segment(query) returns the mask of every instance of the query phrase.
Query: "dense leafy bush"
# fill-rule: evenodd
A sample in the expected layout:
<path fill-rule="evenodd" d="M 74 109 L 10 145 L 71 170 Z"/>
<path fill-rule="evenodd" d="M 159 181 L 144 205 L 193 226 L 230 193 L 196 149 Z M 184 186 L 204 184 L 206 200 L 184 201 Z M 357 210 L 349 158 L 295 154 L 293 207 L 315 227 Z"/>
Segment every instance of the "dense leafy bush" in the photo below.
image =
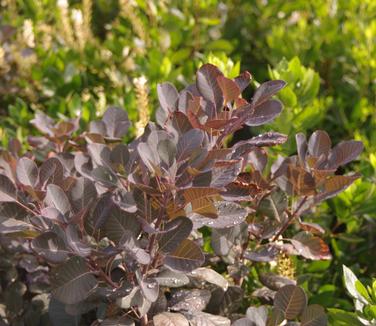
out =
<path fill-rule="evenodd" d="M 155 325 L 166 325 L 169 320 L 176 325 L 198 324 L 204 322 L 227 326 L 244 311 L 243 291 L 253 291 L 253 297 L 275 305 L 268 318 L 268 309 L 251 307 L 246 317 L 236 324 L 253 323 L 263 326 L 267 318 L 270 325 L 299 318 L 301 325 L 309 325 L 314 319 L 317 325 L 326 325 L 324 309 L 316 305 L 307 306 L 306 295 L 291 275 L 279 276 L 264 264 L 281 258 L 288 262 L 291 255 L 313 260 L 329 259 L 332 254 L 322 238 L 324 231 L 320 225 L 306 221 L 303 217 L 319 203 L 340 193 L 358 178 L 358 174 L 336 175 L 338 168 L 356 159 L 364 147 L 358 141 L 344 141 L 333 147 L 329 137 L 325 131 L 315 131 L 307 141 L 302 132 L 296 135 L 297 155 L 269 161 L 267 148 L 284 144 L 288 137 L 276 132 L 268 132 L 226 147 L 226 138 L 244 126 L 259 126 L 271 121 L 281 113 L 282 103 L 272 97 L 286 85 L 281 79 L 261 84 L 249 102 L 240 95 L 250 82 L 251 75 L 246 71 L 234 79 L 227 78 L 213 65 L 205 64 L 198 70 L 196 82 L 179 92 L 170 82 L 158 85 L 159 109 L 156 114 L 156 124 L 149 123 L 144 133 L 127 144 L 123 141 L 131 124 L 125 111 L 114 107 L 108 109 L 101 120 L 91 121 L 87 132 L 79 133 L 79 119 L 70 119 L 57 122 L 39 111 L 32 122 L 44 136 L 29 137 L 30 151 L 21 155 L 19 143 L 15 141 L 1 155 L 0 195 L 2 216 L 0 231 L 8 239 L 16 238 L 21 241 L 19 250 L 35 256 L 51 268 L 49 273 L 52 298 L 49 304 L 50 317 L 57 326 L 68 320 L 72 324 L 83 318 L 86 322 L 96 320 L 109 324 L 154 321 Z M 5 302 L 7 318 L 12 319 L 9 303 Z M 249 274 L 249 263 L 261 266 Z M 256 278 L 265 286 L 257 290 Z M 252 311 L 257 311 L 261 319 L 257 322 Z M 33 292 L 30 279 L 28 291 Z M 22 315 L 22 305 L 16 316 Z"/>

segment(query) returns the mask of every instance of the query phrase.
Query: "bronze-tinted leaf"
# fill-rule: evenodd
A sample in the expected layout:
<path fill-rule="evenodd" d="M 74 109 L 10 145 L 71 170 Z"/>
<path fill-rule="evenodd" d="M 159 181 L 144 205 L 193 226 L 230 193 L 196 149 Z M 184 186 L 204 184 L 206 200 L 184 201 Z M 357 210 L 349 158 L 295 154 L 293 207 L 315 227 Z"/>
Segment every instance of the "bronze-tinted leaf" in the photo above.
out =
<path fill-rule="evenodd" d="M 326 326 L 328 321 L 328 318 L 323 307 L 319 305 L 315 304 L 308 306 L 303 313 L 302 317 L 301 318 L 301 326 Z"/>
<path fill-rule="evenodd" d="M 355 180 L 359 178 L 359 177 L 358 173 L 354 175 L 346 176 L 340 175 L 336 175 L 331 177 L 325 181 L 324 186 L 324 191 L 315 196 L 315 201 L 318 202 L 331 198 L 343 191 L 351 185 Z"/>
<path fill-rule="evenodd" d="M 360 154 L 363 150 L 364 147 L 362 142 L 358 141 L 350 140 L 352 141 L 345 141 L 341 142 L 334 147 L 331 152 L 329 158 L 329 167 L 336 167 L 344 165 L 356 159 Z"/>
<path fill-rule="evenodd" d="M 185 238 L 181 243 L 177 249 L 173 252 L 167 255 L 165 259 L 165 265 L 170 268 L 174 270 L 185 272 L 189 272 L 193 270 L 202 265 L 204 261 L 204 256 L 199 246 L 192 241 Z"/>
<path fill-rule="evenodd" d="M 273 307 L 271 315 L 268 317 L 267 321 L 266 326 L 280 326 L 281 324 L 284 320 L 284 312 L 281 310 L 275 307 Z"/>
<path fill-rule="evenodd" d="M 291 242 L 299 254 L 306 258 L 314 260 L 331 259 L 331 256 L 329 248 L 325 242 L 322 239 L 307 232 L 301 232 L 294 236 Z"/>
<path fill-rule="evenodd" d="M 217 110 L 223 105 L 223 97 L 221 89 L 217 81 L 218 77 L 223 75 L 215 65 L 209 64 L 205 64 L 197 71 L 197 79 L 196 84 L 197 88 L 202 96 L 207 100 L 214 104 Z"/>
<path fill-rule="evenodd" d="M 297 317 L 303 312 L 306 307 L 307 303 L 307 298 L 305 293 L 303 289 L 297 286 L 293 285 L 287 285 L 279 289 L 274 299 L 274 307 L 284 312 L 286 319 L 291 320 Z"/>
<path fill-rule="evenodd" d="M 241 93 L 241 91 L 239 87 L 236 82 L 221 75 L 217 77 L 217 81 L 222 91 L 224 98 L 225 103 L 233 101 L 239 97 Z"/>
<path fill-rule="evenodd" d="M 306 137 L 303 133 L 297 133 L 295 137 L 296 138 L 297 150 L 298 155 L 299 159 L 301 165 L 304 165 L 306 155 L 308 147 Z"/>
<path fill-rule="evenodd" d="M 235 82 L 238 86 L 241 92 L 243 92 L 248 86 L 252 78 L 251 74 L 247 71 L 242 72 L 239 76 L 234 79 Z"/>

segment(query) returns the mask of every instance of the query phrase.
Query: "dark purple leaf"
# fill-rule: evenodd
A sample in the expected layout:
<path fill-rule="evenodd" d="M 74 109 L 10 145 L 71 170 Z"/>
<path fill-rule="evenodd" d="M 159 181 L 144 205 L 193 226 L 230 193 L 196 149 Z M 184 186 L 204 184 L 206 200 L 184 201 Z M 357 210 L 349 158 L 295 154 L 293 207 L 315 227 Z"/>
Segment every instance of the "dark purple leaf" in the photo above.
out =
<path fill-rule="evenodd" d="M 303 313 L 301 317 L 301 326 L 326 326 L 328 322 L 328 318 L 325 312 L 325 309 L 321 306 L 316 304 L 312 304 L 307 307 Z"/>
<path fill-rule="evenodd" d="M 200 147 L 204 139 L 204 133 L 202 130 L 198 129 L 191 129 L 180 137 L 177 145 L 176 160 L 179 162 L 184 160 L 190 157 L 193 151 Z"/>
<path fill-rule="evenodd" d="M 246 121 L 246 125 L 251 126 L 259 126 L 267 123 L 273 120 L 281 113 L 282 109 L 282 105 L 280 101 L 276 100 L 268 100 L 259 105 L 255 108 L 253 110 L 249 115 L 249 116 Z"/>
<path fill-rule="evenodd" d="M 16 202 L 17 200 L 17 194 L 15 186 L 11 180 L 6 176 L 2 174 L 0 174 L 0 202 Z"/>
<path fill-rule="evenodd" d="M 80 257 L 72 257 L 66 262 L 55 268 L 52 272 L 52 278 L 51 282 L 53 286 L 52 293 L 53 297 L 66 304 L 76 304 L 86 299 L 95 288 L 97 285 L 97 280 L 87 266 L 84 259 Z"/>
<path fill-rule="evenodd" d="M 276 291 L 286 285 L 296 285 L 296 281 L 273 273 L 265 273 L 267 274 L 262 274 L 260 275 L 260 279 L 261 283 L 271 289 Z"/>
<path fill-rule="evenodd" d="M 38 254 L 39 254 L 49 261 L 53 263 L 61 263 L 67 260 L 71 252 L 67 248 L 64 242 L 64 240 L 59 237 L 56 233 L 52 232 L 45 232 L 32 240 L 31 244 L 31 248 Z"/>
<path fill-rule="evenodd" d="M 266 245 L 254 251 L 246 251 L 244 254 L 244 258 L 245 258 L 251 261 L 262 262 L 268 262 L 275 261 L 279 253 L 279 249 L 272 245 L 268 246 Z"/>
<path fill-rule="evenodd" d="M 133 235 L 137 237 L 140 230 L 140 225 L 135 215 L 126 212 L 115 206 L 110 210 L 108 218 L 107 218 L 103 227 L 104 235 L 108 237 L 111 241 L 117 242 L 121 239 L 126 231 L 131 231 Z"/>
<path fill-rule="evenodd" d="M 234 79 L 236 80 L 234 80 L 239 87 L 241 92 L 243 92 L 248 86 L 252 78 L 251 74 L 247 71 L 246 71 L 242 73 L 237 77 Z"/>
<path fill-rule="evenodd" d="M 363 150 L 364 147 L 362 142 L 358 141 L 350 140 L 352 141 L 345 141 L 341 142 L 334 147 L 331 152 L 329 156 L 329 167 L 336 167 L 344 165 L 356 159 L 360 154 Z"/>
<path fill-rule="evenodd" d="M 169 112 L 175 111 L 176 110 L 177 102 L 179 98 L 179 95 L 175 87 L 175 86 L 170 83 L 163 83 L 157 85 L 157 90 L 159 102 L 164 111 Z"/>
<path fill-rule="evenodd" d="M 127 132 L 130 126 L 130 122 L 128 118 L 128 115 L 126 111 L 122 109 L 114 107 L 110 107 L 105 112 L 102 120 L 105 124 L 106 128 L 106 133 L 108 137 L 117 139 L 123 137 Z"/>
<path fill-rule="evenodd" d="M 46 204 L 57 209 L 66 219 L 70 214 L 72 208 L 68 198 L 64 191 L 58 186 L 53 184 L 48 184 L 47 189 L 45 200 Z"/>
<path fill-rule="evenodd" d="M 274 307 L 284 312 L 286 319 L 290 320 L 295 318 L 303 312 L 307 305 L 307 298 L 305 293 L 303 289 L 297 286 L 293 285 L 287 285 L 279 289 L 274 299 Z"/>
<path fill-rule="evenodd" d="M 24 185 L 28 186 L 33 187 L 35 186 L 38 180 L 38 168 L 34 161 L 26 157 L 23 157 L 18 160 L 16 169 L 16 173 L 18 181 Z"/>
<path fill-rule="evenodd" d="M 39 173 L 39 181 L 42 188 L 46 187 L 47 185 L 51 183 L 57 185 L 61 185 L 63 181 L 64 168 L 62 164 L 58 158 L 53 157 L 48 159 L 41 165 Z"/>
<path fill-rule="evenodd" d="M 217 110 L 223 106 L 223 97 L 221 89 L 217 81 L 218 77 L 223 75 L 218 68 L 213 65 L 209 64 L 205 64 L 197 71 L 197 79 L 196 84 L 197 88 L 202 96 L 207 100 L 214 104 Z"/>
<path fill-rule="evenodd" d="M 193 226 L 191 220 L 185 217 L 178 217 L 166 224 L 165 227 L 166 232 L 162 234 L 161 238 L 159 240 L 159 250 L 164 253 L 168 253 L 172 252 L 177 249 L 183 240 L 187 238 L 190 234 L 192 230 Z"/>
<path fill-rule="evenodd" d="M 326 132 L 321 130 L 316 130 L 311 136 L 308 143 L 308 148 L 309 154 L 315 157 L 319 157 L 323 155 L 327 156 L 328 155 L 331 148 L 331 141 L 329 136 Z"/>
<path fill-rule="evenodd" d="M 185 238 L 181 243 L 177 249 L 173 252 L 167 255 L 164 262 L 166 266 L 174 270 L 184 272 L 190 272 L 203 264 L 204 260 L 204 256 L 199 246 L 192 241 Z"/>
<path fill-rule="evenodd" d="M 268 81 L 260 85 L 260 86 L 256 91 L 253 97 L 252 102 L 252 107 L 256 107 L 263 103 L 278 92 L 280 90 L 285 87 L 286 83 L 284 81 L 280 80 L 271 80 L 273 81 Z"/>

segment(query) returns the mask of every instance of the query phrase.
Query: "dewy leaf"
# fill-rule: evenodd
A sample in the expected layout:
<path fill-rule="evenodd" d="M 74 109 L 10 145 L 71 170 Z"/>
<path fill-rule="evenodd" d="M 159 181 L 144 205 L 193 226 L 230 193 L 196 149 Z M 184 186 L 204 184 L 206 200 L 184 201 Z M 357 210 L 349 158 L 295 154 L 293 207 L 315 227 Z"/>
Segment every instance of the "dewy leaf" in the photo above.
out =
<path fill-rule="evenodd" d="M 110 107 L 105 112 L 102 119 L 106 126 L 106 130 L 107 134 L 110 138 L 122 138 L 127 132 L 130 126 L 130 122 L 128 118 L 128 115 L 126 111 L 122 109 L 114 107 Z"/>
<path fill-rule="evenodd" d="M 193 277 L 199 279 L 199 280 L 214 284 L 220 287 L 225 291 L 227 290 L 228 286 L 228 282 L 223 276 L 212 269 L 203 267 L 201 267 L 192 271 L 191 274 Z"/>
<path fill-rule="evenodd" d="M 297 286 L 293 285 L 286 285 L 279 290 L 276 295 L 274 299 L 274 307 L 284 312 L 286 319 L 291 320 L 297 317 L 303 312 L 306 307 L 307 303 L 307 298 L 305 293 L 303 289 Z"/>
<path fill-rule="evenodd" d="M 228 318 L 220 316 L 210 314 L 205 312 L 200 311 L 196 311 L 194 312 L 186 312 L 185 315 L 189 320 L 190 325 L 193 326 L 230 326 L 231 322 Z"/>
<path fill-rule="evenodd" d="M 286 83 L 284 81 L 280 80 L 271 80 L 273 81 L 268 81 L 260 85 L 260 86 L 256 91 L 253 97 L 252 102 L 252 106 L 255 107 L 261 104 L 277 93 L 280 90 L 285 87 Z"/>
<path fill-rule="evenodd" d="M 6 176 L 2 174 L 0 174 L 0 202 L 16 202 L 17 200 L 17 194 L 15 186 L 11 180 Z"/>
<path fill-rule="evenodd" d="M 26 157 L 23 157 L 18 160 L 16 168 L 16 173 L 18 181 L 24 185 L 28 186 L 33 187 L 35 186 L 38 180 L 38 168 L 34 161 Z"/>
<path fill-rule="evenodd" d="M 203 226 L 208 226 L 212 228 L 226 228 L 234 226 L 239 224 L 243 222 L 248 214 L 247 210 L 239 205 L 235 203 L 231 202 L 220 202 L 216 203 L 216 207 L 218 214 L 218 218 L 209 218 L 205 217 L 200 214 L 192 213 L 189 217 L 193 220 L 194 229 L 197 229 Z"/>
<path fill-rule="evenodd" d="M 323 153 L 326 157 L 327 156 L 331 148 L 331 140 L 329 136 L 326 132 L 321 130 L 316 130 L 311 136 L 308 143 L 308 148 L 309 154 L 315 157 L 320 157 Z"/>
<path fill-rule="evenodd" d="M 65 244 L 63 240 L 56 233 L 52 232 L 45 232 L 31 241 L 31 247 L 36 253 L 41 255 L 53 263 L 61 263 L 67 260 L 68 256 L 70 253 Z"/>
<path fill-rule="evenodd" d="M 153 317 L 153 321 L 155 326 L 189 326 L 189 322 L 188 321 L 182 314 L 178 313 L 163 312 Z"/>
<path fill-rule="evenodd" d="M 71 210 L 71 205 L 67 196 L 63 190 L 58 186 L 53 184 L 48 184 L 47 189 L 45 200 L 46 204 L 55 208 L 62 214 L 66 217 L 70 214 Z"/>
<path fill-rule="evenodd" d="M 84 259 L 79 257 L 73 257 L 64 264 L 60 265 L 53 270 L 51 282 L 53 288 L 52 293 L 53 297 L 66 304 L 76 304 L 84 300 L 89 296 L 91 291 L 97 286 L 97 281 L 96 279 L 87 266 Z"/>
<path fill-rule="evenodd" d="M 204 310 L 210 300 L 211 296 L 211 292 L 206 289 L 182 289 L 180 290 L 173 291 L 171 296 L 169 300 L 170 309 L 176 311 L 189 311 L 196 312 Z"/>
<path fill-rule="evenodd" d="M 181 287 L 188 284 L 189 283 L 189 279 L 186 275 L 185 273 L 184 273 L 173 271 L 169 269 L 165 269 L 155 276 L 155 278 L 161 287 L 162 286 L 173 288 Z"/>
<path fill-rule="evenodd" d="M 185 238 L 181 243 L 179 247 L 173 252 L 169 254 L 165 258 L 165 265 L 170 268 L 174 270 L 185 272 L 190 272 L 198 267 L 203 264 L 204 260 L 204 256 L 199 246 L 192 241 Z"/>
<path fill-rule="evenodd" d="M 207 100 L 214 104 L 217 110 L 223 105 L 223 97 L 221 89 L 217 81 L 218 77 L 223 75 L 218 68 L 211 64 L 205 64 L 197 71 L 197 79 L 196 84 L 197 88 L 202 96 Z"/>
<path fill-rule="evenodd" d="M 328 321 L 328 319 L 324 309 L 322 306 L 315 304 L 308 306 L 303 313 L 303 314 L 301 318 L 301 326 L 326 326 Z"/>
<path fill-rule="evenodd" d="M 166 83 L 159 84 L 157 85 L 157 89 L 158 97 L 160 105 L 164 111 L 169 112 L 175 111 L 179 97 L 179 95 L 175 87 L 175 86 L 170 83 L 166 82 Z"/>
<path fill-rule="evenodd" d="M 316 260 L 331 259 L 331 256 L 329 248 L 325 242 L 322 239 L 307 232 L 300 232 L 291 239 L 291 242 L 299 254 L 308 259 Z"/>
<path fill-rule="evenodd" d="M 191 220 L 185 217 L 178 217 L 166 224 L 165 229 L 168 232 L 163 233 L 159 241 L 159 250 L 165 253 L 170 253 L 178 248 L 182 241 L 187 238 L 190 234 L 192 230 L 193 226 Z"/>

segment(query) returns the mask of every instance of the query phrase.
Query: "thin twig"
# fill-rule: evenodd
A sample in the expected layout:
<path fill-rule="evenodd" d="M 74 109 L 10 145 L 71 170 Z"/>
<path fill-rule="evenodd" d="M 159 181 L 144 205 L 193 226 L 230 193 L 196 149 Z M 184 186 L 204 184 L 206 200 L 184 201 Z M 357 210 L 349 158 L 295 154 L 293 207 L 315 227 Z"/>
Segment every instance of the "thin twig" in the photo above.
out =
<path fill-rule="evenodd" d="M 307 200 L 308 198 L 306 195 L 302 200 L 297 208 L 294 213 L 290 214 L 289 218 L 288 219 L 284 225 L 280 230 L 273 238 L 272 240 L 273 242 L 277 240 L 280 235 L 285 232 L 285 231 L 288 227 L 294 218 L 298 216 L 300 210 L 303 206 Z"/>

